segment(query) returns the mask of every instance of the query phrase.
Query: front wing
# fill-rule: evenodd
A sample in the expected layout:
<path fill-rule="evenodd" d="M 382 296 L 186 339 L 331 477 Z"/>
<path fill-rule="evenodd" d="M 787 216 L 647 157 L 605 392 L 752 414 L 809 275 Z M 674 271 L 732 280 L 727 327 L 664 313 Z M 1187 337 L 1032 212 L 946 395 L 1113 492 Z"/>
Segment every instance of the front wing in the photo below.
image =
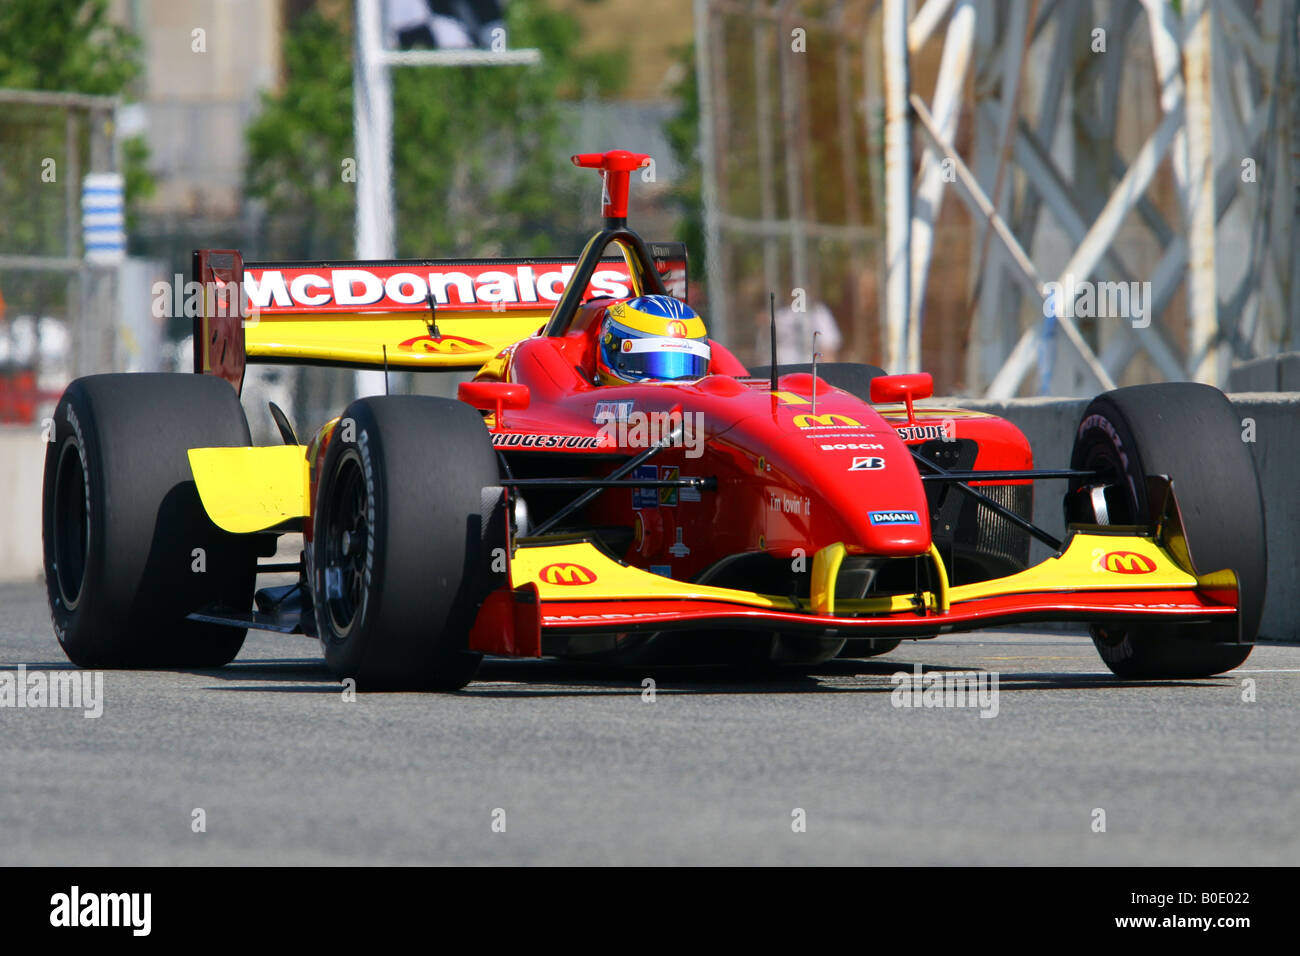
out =
<path fill-rule="evenodd" d="M 818 552 L 813 559 L 811 597 L 803 599 L 680 582 L 615 561 L 587 540 L 555 544 L 520 543 L 510 564 L 510 584 L 488 596 L 471 635 L 471 649 L 493 654 L 540 656 L 542 635 L 562 637 L 587 634 L 699 629 L 744 629 L 854 637 L 922 637 L 944 632 L 1036 621 L 1114 622 L 1143 620 L 1197 623 L 1236 618 L 1237 580 L 1231 569 L 1197 575 L 1180 540 L 1134 528 L 1072 530 L 1062 552 L 1014 576 L 948 587 L 937 552 L 931 549 L 939 583 L 928 591 L 855 600 L 834 600 L 834 580 L 845 549 L 837 544 Z"/>

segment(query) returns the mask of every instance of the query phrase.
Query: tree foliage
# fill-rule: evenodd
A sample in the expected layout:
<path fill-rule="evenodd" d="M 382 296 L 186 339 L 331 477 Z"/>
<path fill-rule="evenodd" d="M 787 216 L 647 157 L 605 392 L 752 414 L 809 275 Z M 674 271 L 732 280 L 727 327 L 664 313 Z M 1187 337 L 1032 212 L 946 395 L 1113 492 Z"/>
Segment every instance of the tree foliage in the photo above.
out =
<path fill-rule="evenodd" d="M 617 87 L 617 70 L 609 60 L 578 56 L 579 28 L 571 16 L 546 9 L 541 0 L 514 0 L 506 8 L 510 48 L 539 48 L 543 63 L 526 67 L 414 67 L 393 69 L 393 172 L 398 256 L 535 255 L 569 250 L 590 228 L 595 205 L 589 172 L 585 178 L 568 164 L 563 98 L 592 85 L 606 93 Z M 264 98 L 263 110 L 248 130 L 247 192 L 266 205 L 267 253 L 278 256 L 323 257 L 351 255 L 356 184 L 346 175 L 353 156 L 351 24 L 310 11 L 291 24 L 284 43 L 284 83 L 277 92 Z"/>
<path fill-rule="evenodd" d="M 0 88 L 78 93 L 96 95 L 123 95 L 141 72 L 139 39 L 109 19 L 109 0 L 1 0 L 0 5 Z M 28 254 L 61 255 L 66 253 L 65 222 L 67 131 L 63 112 L 46 107 L 7 105 L 0 110 L 0 250 Z M 148 149 L 142 138 L 124 141 L 123 150 L 128 207 L 151 192 L 154 184 L 147 170 Z M 78 163 L 84 173 L 89 161 L 88 138 L 83 127 L 79 137 Z"/>
<path fill-rule="evenodd" d="M 138 38 L 108 19 L 108 0 L 7 0 L 0 4 L 0 87 L 73 92 L 98 95 L 121 94 L 140 72 Z"/>

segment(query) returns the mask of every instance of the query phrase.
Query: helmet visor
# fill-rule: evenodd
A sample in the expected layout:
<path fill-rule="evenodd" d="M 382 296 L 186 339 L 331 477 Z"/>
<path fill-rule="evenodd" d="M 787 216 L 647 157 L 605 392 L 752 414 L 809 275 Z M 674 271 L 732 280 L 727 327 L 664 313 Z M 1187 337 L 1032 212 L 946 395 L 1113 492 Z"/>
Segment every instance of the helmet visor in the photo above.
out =
<path fill-rule="evenodd" d="M 707 374 L 710 357 L 710 349 L 706 342 L 688 339 L 654 338 L 624 339 L 619 350 L 608 356 L 608 364 L 627 380 L 667 380 L 700 378 Z"/>

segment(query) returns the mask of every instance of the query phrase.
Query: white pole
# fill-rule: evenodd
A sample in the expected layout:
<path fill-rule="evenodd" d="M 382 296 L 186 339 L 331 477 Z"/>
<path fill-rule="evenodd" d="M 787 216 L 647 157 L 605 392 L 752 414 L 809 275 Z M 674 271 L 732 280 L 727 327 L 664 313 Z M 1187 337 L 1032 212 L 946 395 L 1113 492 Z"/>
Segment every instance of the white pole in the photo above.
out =
<path fill-rule="evenodd" d="M 359 259 L 386 259 L 395 256 L 392 180 L 392 108 L 389 70 L 384 58 L 380 0 L 355 0 L 356 18 L 354 36 L 354 131 L 357 169 L 354 255 Z M 386 388 L 384 371 L 359 370 L 354 377 L 357 396 L 383 394 Z"/>
<path fill-rule="evenodd" d="M 910 309 L 911 264 L 910 260 L 911 186 L 910 129 L 908 118 L 908 89 L 907 0 L 883 0 L 883 45 L 885 104 L 886 304 L 886 372 L 897 373 L 907 370 L 907 326 Z"/>
<path fill-rule="evenodd" d="M 905 368 L 890 370 L 915 372 L 920 369 L 921 322 L 936 225 L 944 197 L 945 178 L 942 157 L 928 147 L 922 156 L 911 226 L 911 295 Z M 951 142 L 956 136 L 963 89 L 972 54 L 976 13 L 972 0 L 957 0 L 948 28 L 938 71 L 933 104 L 933 113 L 942 139 Z"/>
<path fill-rule="evenodd" d="M 1184 26 L 1183 65 L 1186 100 L 1186 121 L 1188 156 L 1188 304 L 1190 316 L 1189 371 L 1194 380 L 1218 386 L 1225 378 L 1228 353 L 1217 340 L 1219 334 L 1215 253 L 1216 222 L 1211 85 L 1212 53 L 1211 14 L 1204 0 L 1183 0 Z"/>

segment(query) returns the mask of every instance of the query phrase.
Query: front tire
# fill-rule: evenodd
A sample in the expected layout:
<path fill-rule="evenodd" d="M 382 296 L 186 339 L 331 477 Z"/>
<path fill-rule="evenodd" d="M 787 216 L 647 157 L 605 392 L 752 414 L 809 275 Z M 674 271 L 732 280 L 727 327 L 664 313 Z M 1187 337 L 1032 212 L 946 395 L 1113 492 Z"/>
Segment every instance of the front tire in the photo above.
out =
<path fill-rule="evenodd" d="M 1267 564 L 1263 507 L 1253 455 L 1242 441 L 1240 419 L 1222 391 L 1196 383 L 1169 383 L 1122 388 L 1100 395 L 1089 404 L 1077 431 L 1070 467 L 1101 470 L 1105 475 L 1106 524 L 1154 525 L 1155 520 L 1146 489 L 1147 475 L 1167 475 L 1172 478 L 1189 548 L 1200 574 L 1231 567 L 1239 581 L 1240 644 L 1236 622 L 1224 625 L 1133 624 L 1092 627 L 1093 640 L 1105 664 L 1117 677 L 1132 679 L 1207 677 L 1231 670 L 1247 660 L 1260 625 L 1266 586 Z M 1068 500 L 1076 510 L 1082 500 L 1080 482 L 1072 482 Z"/>
<path fill-rule="evenodd" d="M 492 507 L 485 507 L 484 487 L 495 487 L 499 477 L 495 452 L 478 412 L 458 401 L 420 396 L 395 396 L 360 399 L 347 408 L 332 434 L 319 485 L 312 545 L 314 603 L 318 630 L 328 666 L 339 678 L 353 678 L 362 689 L 456 690 L 471 680 L 481 657 L 468 651 L 468 634 L 490 582 Z"/>
<path fill-rule="evenodd" d="M 94 668 L 219 667 L 236 657 L 246 630 L 187 620 L 185 616 L 212 602 L 240 610 L 251 608 L 257 561 L 252 539 L 222 531 L 206 516 L 188 461 L 189 448 L 245 446 L 250 443 L 247 421 L 235 391 L 223 380 L 200 375 L 130 373 L 91 376 L 72 381 L 57 404 L 46 454 L 42 506 L 44 568 L 53 625 L 61 647 L 75 665 Z"/>

